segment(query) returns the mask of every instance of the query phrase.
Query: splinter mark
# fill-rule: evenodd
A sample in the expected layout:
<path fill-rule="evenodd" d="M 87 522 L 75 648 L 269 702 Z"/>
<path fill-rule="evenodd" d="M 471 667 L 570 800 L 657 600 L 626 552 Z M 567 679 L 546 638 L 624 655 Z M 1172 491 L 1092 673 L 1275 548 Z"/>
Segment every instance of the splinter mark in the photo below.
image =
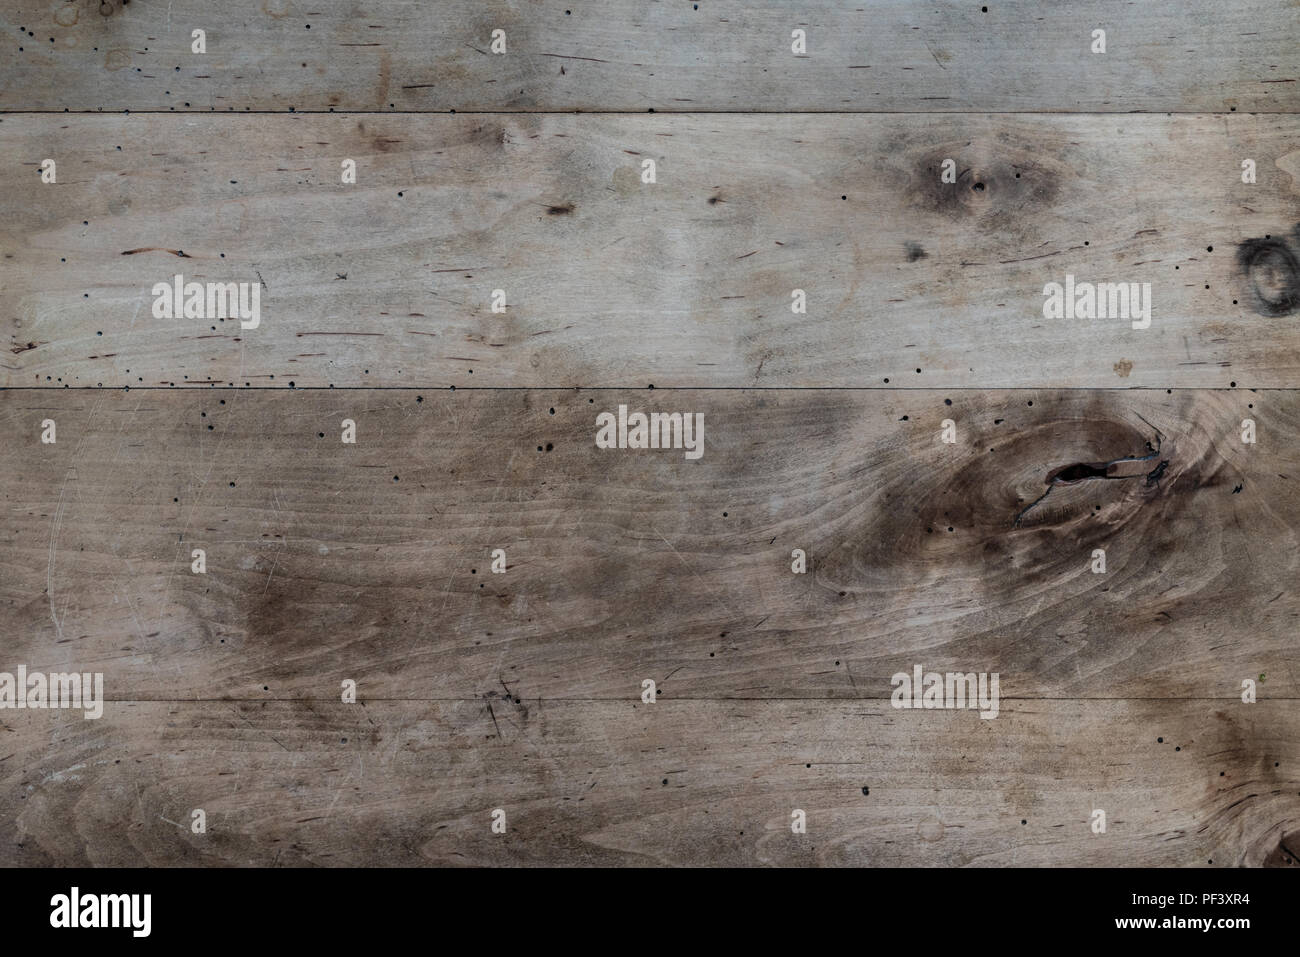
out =
<path fill-rule="evenodd" d="M 154 251 L 169 253 L 180 258 L 193 258 L 186 254 L 181 250 L 175 250 L 158 247 L 142 247 L 123 251 L 120 254 L 125 256 Z"/>
<path fill-rule="evenodd" d="M 1048 488 L 1042 495 L 1019 512 L 1015 517 L 1013 528 L 1019 528 L 1024 516 L 1047 498 L 1055 487 L 1062 485 L 1071 485 L 1090 480 L 1122 480 L 1144 477 L 1146 487 L 1158 484 L 1168 465 L 1168 460 L 1162 460 L 1149 471 L 1126 471 L 1120 467 L 1128 463 L 1148 462 L 1159 457 L 1163 436 L 1154 426 L 1139 414 L 1139 418 L 1155 432 L 1155 446 L 1149 440 L 1146 444 L 1149 451 L 1147 455 L 1122 457 L 1106 462 L 1069 464 L 1050 471 L 1044 480 Z"/>

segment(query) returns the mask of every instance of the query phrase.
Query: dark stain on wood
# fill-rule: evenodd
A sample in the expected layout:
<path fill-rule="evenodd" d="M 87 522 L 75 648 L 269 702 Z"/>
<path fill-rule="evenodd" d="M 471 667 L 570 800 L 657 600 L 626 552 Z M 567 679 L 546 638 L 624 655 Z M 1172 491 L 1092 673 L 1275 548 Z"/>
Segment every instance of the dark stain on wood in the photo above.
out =
<path fill-rule="evenodd" d="M 179 249 L 173 250 L 160 247 L 142 247 L 138 248 L 122 251 L 121 255 L 126 256 L 153 251 L 159 251 L 169 253 L 180 258 L 192 258 Z"/>
<path fill-rule="evenodd" d="M 1237 246 L 1236 259 L 1240 274 L 1246 284 L 1249 300 L 1257 313 L 1270 317 L 1288 316 L 1300 309 L 1300 264 L 1293 246 L 1283 239 L 1267 236 L 1245 240 Z M 1292 234 L 1300 245 L 1300 223 Z"/>
<path fill-rule="evenodd" d="M 1033 218 L 1054 205 L 1059 196 L 1061 178 L 1067 174 L 1061 161 L 1044 152 L 1042 144 L 1005 142 L 991 143 L 968 142 L 929 146 L 912 136 L 904 137 L 897 147 L 916 157 L 902 188 L 910 206 L 951 219 L 971 219 L 983 231 L 1023 233 Z M 954 183 L 942 182 L 944 160 L 952 160 L 956 165 Z"/>

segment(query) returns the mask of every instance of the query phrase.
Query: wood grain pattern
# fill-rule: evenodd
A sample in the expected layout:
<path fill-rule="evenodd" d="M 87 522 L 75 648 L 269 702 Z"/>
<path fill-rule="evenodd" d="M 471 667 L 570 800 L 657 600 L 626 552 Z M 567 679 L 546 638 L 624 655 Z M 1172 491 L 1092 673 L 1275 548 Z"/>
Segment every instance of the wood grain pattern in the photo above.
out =
<path fill-rule="evenodd" d="M 564 116 L 524 117 L 44 117 L 7 117 L 0 126 L 0 152 L 18 158 L 34 185 L 0 195 L 2 385 L 121 385 L 210 382 L 260 385 L 765 386 L 1115 387 L 1299 386 L 1300 242 L 1300 120 L 1294 117 Z M 152 287 L 179 273 L 196 282 L 261 282 L 261 326 L 246 332 L 230 319 L 154 319 Z M 1135 330 L 1127 319 L 1044 319 L 1044 285 L 1080 281 L 1150 283 L 1151 327 Z M 58 156 L 58 183 L 38 184 L 39 163 Z M 344 158 L 358 161 L 358 184 L 339 184 Z M 952 156 L 960 173 L 956 184 L 940 183 L 941 164 Z M 1259 182 L 1241 183 L 1242 158 L 1256 160 Z M 643 158 L 656 159 L 658 182 L 640 182 Z M 807 292 L 807 315 L 791 312 L 794 289 Z M 495 288 L 505 291 L 505 313 L 490 310 Z"/>
<path fill-rule="evenodd" d="M 0 671 L 103 672 L 105 712 L 0 709 L 0 866 L 630 865 L 1297 866 L 1300 847 L 1300 592 L 1300 0 L 872 2 L 745 0 L 228 1 L 0 0 L 0 345 Z M 705 454 L 597 449 L 596 415 L 618 409 L 703 414 Z M 257 283 L 262 321 L 154 318 L 152 287 L 180 273 L 189 281 Z M 999 674 L 999 712 L 891 708 L 892 675 L 913 670 Z M 1151 322 L 1044 318 L 1044 285 L 1077 281 L 1151 284 Z M 791 30 L 807 31 L 807 55 L 790 52 Z M 808 834 L 790 832 L 794 808 L 808 812 Z M 492 30 L 506 30 L 507 54 L 488 51 Z"/>
<path fill-rule="evenodd" d="M 807 701 L 618 703 L 495 700 L 448 702 L 231 702 L 114 704 L 99 722 L 32 712 L 6 712 L 0 800 L 0 863 L 7 865 L 622 865 L 1023 865 L 1293 866 L 1300 828 L 1299 725 L 1293 700 L 1243 704 L 1164 701 L 1016 702 L 990 723 L 970 713 L 893 711 L 887 704 Z M 205 809 L 209 831 L 194 836 L 187 826 L 192 808 Z M 807 812 L 808 834 L 793 836 L 788 823 L 794 807 Z M 1092 834 L 1088 818 L 1096 808 L 1107 810 L 1107 834 Z M 488 827 L 494 807 L 506 811 L 507 834 L 492 835 Z"/>
<path fill-rule="evenodd" d="M 807 0 L 794 9 L 779 0 L 702 0 L 698 3 L 627 0 L 442 0 L 436 3 L 324 0 L 305 6 L 284 0 L 228 0 L 217 7 L 199 0 L 41 2 L 6 0 L 0 4 L 0 30 L 8 62 L 0 76 L 0 108 L 10 110 L 407 110 L 495 110 L 1042 111 L 1295 111 L 1298 102 L 1300 6 L 1290 0 L 1184 0 L 1176 4 L 1081 0 L 1062 5 L 1010 0 L 987 4 L 885 0 L 862 4 Z M 205 28 L 207 53 L 191 54 L 191 30 Z M 1107 53 L 1091 53 L 1092 30 L 1107 30 Z M 488 52 L 494 28 L 506 32 L 506 54 Z M 792 54 L 791 31 L 806 30 L 807 54 Z"/>
<path fill-rule="evenodd" d="M 952 393 L 653 391 L 33 391 L 0 392 L 5 456 L 0 471 L 5 518 L 0 545 L 0 631 L 11 636 L 9 653 L 35 669 L 104 671 L 112 699 L 333 698 L 348 677 L 372 698 L 466 698 L 506 689 L 525 698 L 635 699 L 647 677 L 669 698 L 889 698 L 891 675 L 913 668 L 999 672 L 1006 697 L 1238 699 L 1242 678 L 1267 674 L 1267 693 L 1296 696 L 1297 540 L 1300 535 L 1300 400 L 1294 392 L 956 392 Z M 597 450 L 596 414 L 623 404 L 634 410 L 703 412 L 706 452 Z M 1129 478 L 1046 485 L 1062 466 L 1144 456 Z M 508 572 L 489 573 L 492 549 L 506 549 Z M 190 573 L 191 549 L 206 550 L 207 574 Z M 806 550 L 810 572 L 791 573 L 792 549 Z M 1257 422 L 1258 444 L 1240 442 L 1242 419 Z M 57 445 L 39 443 L 43 420 L 57 422 Z M 357 445 L 340 442 L 343 418 L 357 423 Z M 939 441 L 944 419 L 956 422 L 958 445 Z M 1107 550 L 1106 574 L 1090 571 L 1094 548 Z"/>

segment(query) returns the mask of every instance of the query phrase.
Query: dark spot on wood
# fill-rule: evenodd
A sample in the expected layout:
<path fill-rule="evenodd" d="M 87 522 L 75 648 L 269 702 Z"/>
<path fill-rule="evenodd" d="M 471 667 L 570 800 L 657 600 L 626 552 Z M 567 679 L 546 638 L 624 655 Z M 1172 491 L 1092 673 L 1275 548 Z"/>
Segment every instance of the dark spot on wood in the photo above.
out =
<path fill-rule="evenodd" d="M 166 252 L 181 258 L 191 258 L 181 250 L 172 250 L 159 247 L 143 247 L 124 251 L 120 255 L 132 255 L 152 251 L 159 251 Z"/>
<path fill-rule="evenodd" d="M 1297 854 L 1297 849 L 1300 849 L 1300 831 L 1292 831 L 1283 835 L 1274 849 L 1263 862 L 1264 867 L 1295 867 L 1300 866 L 1300 858 Z"/>
<path fill-rule="evenodd" d="M 1077 463 L 1059 468 L 1049 473 L 1045 481 L 1047 485 L 1058 484 L 1069 484 L 1091 478 L 1106 478 L 1110 473 L 1106 462 L 1100 463 Z"/>
<path fill-rule="evenodd" d="M 1076 175 L 1065 158 L 1055 155 L 1052 149 L 1027 140 L 1017 142 L 1009 135 L 994 142 L 958 141 L 938 146 L 922 141 L 918 135 L 909 134 L 896 138 L 888 148 L 900 158 L 900 166 L 888 171 L 890 182 L 896 185 L 909 207 L 953 219 L 972 219 L 981 231 L 1007 234 L 1025 240 L 1037 235 L 1033 225 L 1040 213 L 1054 205 L 1060 193 L 1062 180 Z M 942 183 L 944 161 L 950 159 L 956 161 L 955 182 Z"/>
<path fill-rule="evenodd" d="M 1245 240 L 1237 246 L 1236 260 L 1254 309 L 1259 314 L 1270 317 L 1290 315 L 1300 309 L 1300 264 L 1292 247 L 1285 240 L 1266 237 Z M 1300 242 L 1300 224 L 1295 229 L 1297 241 Z"/>
<path fill-rule="evenodd" d="M 918 242 L 909 241 L 904 244 L 908 262 L 915 262 L 923 258 L 926 258 L 928 254 Z"/>
<path fill-rule="evenodd" d="M 1150 472 L 1146 475 L 1146 485 L 1151 486 L 1157 484 L 1165 472 L 1169 464 L 1168 460 L 1161 460 L 1157 466 Z"/>
<path fill-rule="evenodd" d="M 575 208 L 573 202 L 557 205 L 553 205 L 549 206 L 547 211 L 549 215 L 567 215 L 573 213 Z"/>

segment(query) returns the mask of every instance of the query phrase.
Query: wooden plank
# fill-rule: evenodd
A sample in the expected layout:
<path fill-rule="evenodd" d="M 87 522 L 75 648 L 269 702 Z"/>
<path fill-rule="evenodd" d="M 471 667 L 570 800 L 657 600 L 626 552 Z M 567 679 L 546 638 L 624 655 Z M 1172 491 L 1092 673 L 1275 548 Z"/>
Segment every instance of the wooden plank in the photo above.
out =
<path fill-rule="evenodd" d="M 332 698 L 348 678 L 369 698 L 465 698 L 507 690 L 526 699 L 636 699 L 646 677 L 668 698 L 889 698 L 892 675 L 913 670 L 999 672 L 1006 697 L 1238 698 L 1242 680 L 1263 675 L 1268 693 L 1295 696 L 1300 516 L 1300 396 L 1293 392 L 919 392 L 224 390 L 36 390 L 0 392 L 0 494 L 0 624 L 11 658 L 36 670 L 104 671 L 111 698 Z M 624 404 L 632 411 L 703 413 L 705 450 L 694 462 L 681 450 L 596 449 L 596 415 Z M 1113 478 L 1046 484 L 1065 467 L 1120 460 Z M 809 572 L 792 573 L 793 549 L 807 552 Z M 1242 444 L 1242 420 L 1256 422 L 1257 444 Z M 191 572 L 192 548 L 205 550 L 206 573 Z M 56 445 L 40 443 L 44 420 L 56 422 Z M 341 442 L 343 419 L 356 422 L 356 445 Z M 490 572 L 495 548 L 506 550 L 507 572 Z M 945 419 L 955 423 L 957 444 L 940 441 Z M 1106 573 L 1093 572 L 1094 549 L 1106 550 Z"/>
<path fill-rule="evenodd" d="M 1295 866 L 1300 845 L 1296 637 L 1300 548 L 1300 1 L 842 2 L 443 0 L 437 4 L 194 0 L 0 0 L 0 150 L 18 187 L 0 193 L 0 825 L 0 865 L 1026 865 Z M 623 410 L 702 417 L 702 452 L 599 448 L 597 415 Z M 9 673 L 102 672 L 104 716 L 9 706 Z M 997 673 L 993 708 L 894 708 L 895 675 Z M 155 316 L 155 286 L 176 276 L 256 290 L 259 315 Z M 1049 283 L 1135 283 L 1151 317 L 1051 318 Z M 790 833 L 792 809 L 807 812 L 808 834 Z M 494 807 L 509 815 L 505 836 L 489 830 Z"/>
<path fill-rule="evenodd" d="M 107 386 L 207 382 L 265 385 L 766 386 L 1115 387 L 1299 387 L 1300 240 L 1291 231 L 1300 216 L 1300 117 L 715 116 L 373 117 L 7 117 L 0 126 L 0 151 L 20 162 L 33 187 L 0 195 L 0 284 L 6 347 L 0 384 Z M 153 288 L 180 273 L 189 281 L 258 283 L 260 326 L 246 330 L 229 318 L 155 319 Z M 1044 319 L 1045 286 L 1068 278 L 1094 283 L 1149 283 L 1150 327 L 1133 329 L 1134 319 Z M 57 156 L 57 183 L 40 185 L 37 167 Z M 359 164 L 356 185 L 339 183 L 344 158 Z M 1241 183 L 1242 159 L 1257 163 L 1258 183 Z M 944 159 L 953 158 L 958 181 L 940 183 Z M 807 314 L 794 314 L 793 289 L 806 292 Z M 646 159 L 656 160 L 657 183 L 640 180 Z M 504 291 L 505 312 L 491 311 L 497 289 Z"/>
<path fill-rule="evenodd" d="M 7 712 L 0 798 L 0 865 L 18 865 L 727 865 L 1083 865 L 1226 866 L 1294 863 L 1300 828 L 1299 720 L 1292 700 L 1246 704 L 1165 701 L 1015 702 L 991 722 L 967 712 L 894 710 L 884 703 L 808 702 L 505 702 L 500 699 L 451 702 L 230 702 L 113 704 L 99 721 L 48 711 Z M 793 808 L 806 811 L 808 833 L 795 836 L 789 826 Z M 189 826 L 193 809 L 205 810 L 207 832 L 194 835 Z M 496 807 L 506 811 L 504 836 L 488 830 Z M 1093 810 L 1106 811 L 1106 834 L 1091 833 Z"/>
<path fill-rule="evenodd" d="M 284 0 L 228 0 L 218 10 L 200 0 L 39 2 L 3 0 L 0 23 L 8 49 L 0 83 L 0 109 L 139 111 L 469 110 L 1070 111 L 1296 111 L 1300 73 L 1300 7 L 1275 0 L 1189 0 L 1172 4 L 1080 0 L 1066 4 L 1005 0 L 988 4 L 886 0 L 856 5 L 827 0 L 807 0 L 794 10 L 780 0 L 704 0 L 692 2 L 537 0 L 442 0 L 439 4 L 325 0 L 303 7 Z M 205 29 L 206 53 L 192 53 L 192 30 Z M 505 54 L 491 53 L 493 30 L 505 30 Z M 806 31 L 806 54 L 792 51 L 794 29 Z M 1095 29 L 1106 30 L 1106 53 L 1092 52 Z"/>

